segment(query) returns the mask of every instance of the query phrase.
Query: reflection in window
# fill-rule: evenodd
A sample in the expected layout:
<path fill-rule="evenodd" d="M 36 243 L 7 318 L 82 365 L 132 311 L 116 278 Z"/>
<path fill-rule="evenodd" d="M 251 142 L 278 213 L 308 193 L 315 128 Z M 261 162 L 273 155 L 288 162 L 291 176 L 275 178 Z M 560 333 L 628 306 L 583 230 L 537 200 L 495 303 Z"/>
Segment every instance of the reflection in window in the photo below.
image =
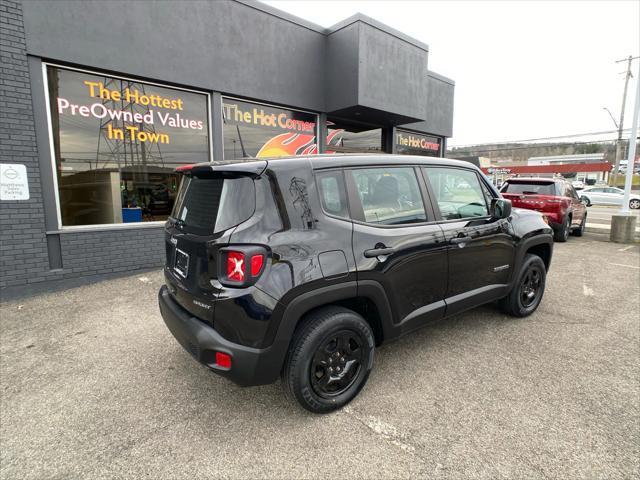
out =
<path fill-rule="evenodd" d="M 207 99 L 206 95 L 152 85 L 146 83 L 48 66 L 47 73 L 59 200 L 63 226 L 93 225 L 165 220 L 173 207 L 179 179 L 174 170 L 179 165 L 209 161 Z"/>
<path fill-rule="evenodd" d="M 343 179 L 342 172 L 338 171 L 321 173 L 317 176 L 320 192 L 322 207 L 329 214 L 341 217 L 348 217 L 347 208 L 346 192 Z"/>
<path fill-rule="evenodd" d="M 377 168 L 375 169 L 358 169 L 351 172 L 355 182 L 364 213 L 365 221 L 371 223 L 390 225 L 408 224 L 426 221 L 426 216 L 415 173 L 413 168 Z"/>
<path fill-rule="evenodd" d="M 327 123 L 328 131 L 326 153 L 353 153 L 382 152 L 382 131 L 380 128 L 374 129 L 366 129 L 362 130 L 329 121 Z"/>
<path fill-rule="evenodd" d="M 309 154 L 317 154 L 316 134 L 317 116 L 313 114 L 246 102 L 228 98 L 223 98 L 223 111 L 224 159 L 229 160 L 251 157 L 256 158 L 262 158 Z"/>
<path fill-rule="evenodd" d="M 425 170 L 435 195 L 442 217 L 447 220 L 484 216 L 488 215 L 488 209 L 485 197 L 477 175 L 471 171 L 459 169 L 428 167 Z"/>
<path fill-rule="evenodd" d="M 401 154 L 411 155 L 432 156 L 437 157 L 441 156 L 442 144 L 442 140 L 441 138 L 403 130 L 397 128 L 394 138 L 396 153 Z"/>

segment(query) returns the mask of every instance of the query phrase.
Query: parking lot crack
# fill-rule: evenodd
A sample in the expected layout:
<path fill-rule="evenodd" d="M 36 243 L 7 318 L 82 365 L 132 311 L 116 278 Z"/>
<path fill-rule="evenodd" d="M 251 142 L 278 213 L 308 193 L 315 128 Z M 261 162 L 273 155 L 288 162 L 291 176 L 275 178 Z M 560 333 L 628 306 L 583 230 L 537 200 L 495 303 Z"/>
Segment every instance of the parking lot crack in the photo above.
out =
<path fill-rule="evenodd" d="M 365 426 L 377 436 L 389 443 L 399 448 L 405 452 L 416 455 L 416 448 L 411 442 L 408 434 L 401 431 L 393 425 L 386 422 L 375 416 L 370 416 L 365 417 L 358 415 L 350 406 L 345 406 L 342 411 L 356 420 Z"/>

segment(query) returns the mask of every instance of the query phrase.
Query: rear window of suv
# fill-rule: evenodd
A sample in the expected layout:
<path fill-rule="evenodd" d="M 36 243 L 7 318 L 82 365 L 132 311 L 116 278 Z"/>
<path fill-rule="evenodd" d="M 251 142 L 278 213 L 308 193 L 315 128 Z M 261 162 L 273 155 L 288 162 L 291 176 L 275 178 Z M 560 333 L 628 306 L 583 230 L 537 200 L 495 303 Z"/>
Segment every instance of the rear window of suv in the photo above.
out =
<path fill-rule="evenodd" d="M 199 235 L 209 235 L 226 230 L 239 224 L 250 218 L 255 209 L 255 190 L 254 181 L 248 177 L 230 178 L 201 178 L 185 176 L 182 180 L 171 217 L 176 221 L 178 227 L 187 232 Z"/>
<path fill-rule="evenodd" d="M 511 182 L 507 181 L 500 191 L 503 193 L 524 194 L 541 195 L 557 195 L 555 187 L 555 182 Z"/>

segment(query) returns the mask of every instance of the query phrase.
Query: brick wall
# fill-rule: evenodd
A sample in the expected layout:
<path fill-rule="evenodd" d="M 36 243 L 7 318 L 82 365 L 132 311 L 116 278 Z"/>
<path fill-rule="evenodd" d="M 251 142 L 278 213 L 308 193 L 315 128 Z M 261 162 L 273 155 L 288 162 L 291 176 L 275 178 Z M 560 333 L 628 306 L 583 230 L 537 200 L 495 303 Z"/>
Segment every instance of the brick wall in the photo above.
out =
<path fill-rule="evenodd" d="M 27 58 L 21 6 L 19 2 L 0 0 L 0 163 L 18 163 L 26 165 L 29 182 L 30 200 L 0 203 L 0 287 L 24 284 L 35 278 L 42 280 L 58 274 L 49 270 L 39 169 Z"/>
<path fill-rule="evenodd" d="M 29 180 L 30 199 L 25 201 L 0 201 L 0 289 L 7 287 L 19 288 L 23 285 L 46 281 L 130 271 L 161 266 L 164 258 L 164 249 L 162 228 L 140 228 L 105 231 L 64 233 L 59 235 L 62 258 L 62 269 L 51 270 L 49 263 L 38 155 L 21 3 L 9 0 L 0 0 L 0 162 L 25 164 Z"/>
<path fill-rule="evenodd" d="M 163 230 L 159 228 L 142 228 L 138 229 L 64 234 L 60 236 L 63 261 L 64 277 L 70 277 L 131 271 L 138 269 L 159 267 L 163 264 L 165 253 L 164 249 Z"/>

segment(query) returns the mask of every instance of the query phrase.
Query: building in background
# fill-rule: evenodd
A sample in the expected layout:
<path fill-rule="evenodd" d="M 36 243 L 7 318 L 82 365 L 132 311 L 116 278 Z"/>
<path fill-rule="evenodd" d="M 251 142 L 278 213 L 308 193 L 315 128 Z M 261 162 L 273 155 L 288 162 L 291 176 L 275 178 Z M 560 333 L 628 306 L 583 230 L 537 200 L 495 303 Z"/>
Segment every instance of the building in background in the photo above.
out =
<path fill-rule="evenodd" d="M 499 185 L 508 178 L 515 175 L 520 176 L 535 176 L 550 177 L 556 175 L 561 175 L 565 178 L 591 185 L 606 182 L 612 167 L 610 163 L 606 162 L 604 153 L 589 154 L 559 155 L 554 156 L 532 157 L 527 160 L 526 165 L 521 164 L 506 164 L 502 162 L 490 161 L 488 166 L 486 160 L 483 165 L 479 165 L 483 171 L 491 178 L 494 184 Z"/>
<path fill-rule="evenodd" d="M 0 288 L 156 267 L 163 263 L 162 225 L 171 210 L 179 180 L 174 169 L 184 164 L 230 159 L 337 152 L 377 152 L 442 156 L 452 132 L 454 82 L 428 70 L 428 46 L 371 18 L 359 14 L 326 29 L 262 4 L 242 1 L 196 2 L 124 2 L 26 1 L 0 0 L 2 76 L 0 91 L 2 135 L 2 195 L 0 199 L 1 261 Z"/>

